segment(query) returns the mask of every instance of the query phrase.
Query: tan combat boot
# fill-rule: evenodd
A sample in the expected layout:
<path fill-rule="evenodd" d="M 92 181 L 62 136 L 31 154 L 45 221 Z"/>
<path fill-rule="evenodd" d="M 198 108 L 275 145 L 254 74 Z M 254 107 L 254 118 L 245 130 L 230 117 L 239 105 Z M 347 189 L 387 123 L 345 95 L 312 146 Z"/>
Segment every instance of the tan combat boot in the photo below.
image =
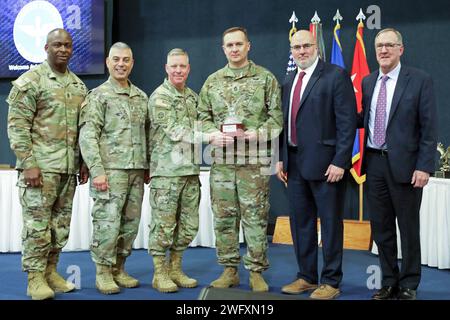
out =
<path fill-rule="evenodd" d="M 250 276 L 249 280 L 250 286 L 254 292 L 267 292 L 269 289 L 268 285 L 265 281 L 261 273 L 261 272 L 250 271 Z"/>
<path fill-rule="evenodd" d="M 124 270 L 124 266 L 126 258 L 123 256 L 117 256 L 116 263 L 113 267 L 112 270 L 113 278 L 114 280 L 119 286 L 127 288 L 134 288 L 139 286 L 139 281 L 136 279 L 132 277 Z"/>
<path fill-rule="evenodd" d="M 165 256 L 153 256 L 154 272 L 152 283 L 153 288 L 154 288 L 160 292 L 167 293 L 174 292 L 178 291 L 178 286 L 170 279 L 166 265 Z"/>
<path fill-rule="evenodd" d="M 32 297 L 33 300 L 42 300 L 47 299 L 54 298 L 54 292 L 48 285 L 46 281 L 44 276 L 44 272 L 28 272 L 28 280 L 27 295 Z"/>
<path fill-rule="evenodd" d="M 120 289 L 115 282 L 112 275 L 112 270 L 111 266 L 106 265 L 96 264 L 96 287 L 101 293 L 106 294 L 110 294 L 119 293 Z"/>
<path fill-rule="evenodd" d="M 183 251 L 171 251 L 170 257 L 169 270 L 169 275 L 172 281 L 179 287 L 190 288 L 195 288 L 198 284 L 197 280 L 190 278 L 183 272 L 181 267 L 182 263 L 182 257 Z"/>
<path fill-rule="evenodd" d="M 45 275 L 45 277 L 47 282 L 50 288 L 54 290 L 56 292 L 62 292 L 66 293 L 74 290 L 75 289 L 75 285 L 74 284 L 70 282 L 65 280 L 61 275 L 57 273 L 56 268 L 56 264 L 48 262 L 46 270 Z"/>
<path fill-rule="evenodd" d="M 239 284 L 239 277 L 238 272 L 236 267 L 225 267 L 224 271 L 219 278 L 215 280 L 209 284 L 213 287 L 218 288 L 227 288 L 240 285 Z"/>

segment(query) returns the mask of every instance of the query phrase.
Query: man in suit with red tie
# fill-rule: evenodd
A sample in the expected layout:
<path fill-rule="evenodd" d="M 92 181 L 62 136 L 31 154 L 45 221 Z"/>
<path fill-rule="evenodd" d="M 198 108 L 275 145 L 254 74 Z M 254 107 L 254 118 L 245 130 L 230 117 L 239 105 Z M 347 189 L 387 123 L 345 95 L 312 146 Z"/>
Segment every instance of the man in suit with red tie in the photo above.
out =
<path fill-rule="evenodd" d="M 297 72 L 288 74 L 282 88 L 284 127 L 280 149 L 280 161 L 277 165 L 277 177 L 286 183 L 290 210 L 290 222 L 295 252 L 299 269 L 296 281 L 281 288 L 283 293 L 296 294 L 312 290 L 311 298 L 322 299 L 333 299 L 340 294 L 339 286 L 342 279 L 343 229 L 343 209 L 345 190 L 344 173 L 351 165 L 352 148 L 356 130 L 356 101 L 350 77 L 342 68 L 325 62 L 319 59 L 316 41 L 310 31 L 300 30 L 291 38 L 291 52 L 297 65 Z M 318 269 L 318 250 L 317 217 L 321 222 L 323 265 L 319 282 Z"/>
<path fill-rule="evenodd" d="M 436 129 L 437 122 L 435 100 L 432 81 L 429 75 L 419 70 L 401 65 L 400 60 L 404 50 L 401 34 L 396 29 L 389 28 L 380 31 L 375 38 L 376 57 L 380 68 L 365 78 L 362 83 L 363 99 L 363 117 L 366 136 L 365 141 L 365 159 L 363 165 L 367 174 L 366 189 L 373 238 L 377 244 L 382 272 L 382 288 L 373 295 L 373 299 L 415 299 L 420 279 L 421 269 L 420 237 L 419 230 L 419 213 L 423 188 L 428 182 L 429 174 L 435 170 L 435 159 L 437 138 Z M 397 262 L 396 217 L 398 222 L 401 237 L 402 265 L 400 271 Z"/>

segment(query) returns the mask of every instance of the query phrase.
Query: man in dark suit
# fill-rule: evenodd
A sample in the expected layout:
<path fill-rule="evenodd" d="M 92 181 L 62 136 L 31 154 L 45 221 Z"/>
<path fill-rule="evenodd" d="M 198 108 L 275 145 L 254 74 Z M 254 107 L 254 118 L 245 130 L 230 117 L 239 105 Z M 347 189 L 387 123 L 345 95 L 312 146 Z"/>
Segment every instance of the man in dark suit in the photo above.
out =
<path fill-rule="evenodd" d="M 356 127 L 356 102 L 351 80 L 347 73 L 339 67 L 322 61 L 318 57 L 318 49 L 315 39 L 309 31 L 301 30 L 294 34 L 291 40 L 291 51 L 298 68 L 297 72 L 288 74 L 282 89 L 284 127 L 280 149 L 280 161 L 277 165 L 277 177 L 287 185 L 290 213 L 290 222 L 295 252 L 299 268 L 297 279 L 292 283 L 283 287 L 281 292 L 295 294 L 315 289 L 309 297 L 319 299 L 333 299 L 340 294 L 339 286 L 342 276 L 343 230 L 343 206 L 345 189 L 344 172 L 351 164 L 351 156 Z M 318 245 L 317 222 L 319 216 L 321 221 L 322 252 L 324 261 L 319 283 L 318 270 Z"/>
<path fill-rule="evenodd" d="M 383 275 L 381 290 L 374 294 L 373 299 L 415 299 L 420 279 L 421 269 L 420 237 L 419 230 L 419 213 L 423 187 L 427 184 L 430 172 L 435 170 L 436 138 L 436 108 L 431 77 L 419 70 L 401 65 L 400 58 L 404 51 L 401 34 L 397 30 L 389 28 L 379 32 L 375 39 L 376 56 L 380 69 L 364 78 L 362 85 L 364 126 L 366 135 L 365 160 L 363 164 L 367 174 L 366 189 L 373 238 L 378 246 L 380 263 Z M 403 259 L 400 272 L 397 263 L 396 217 L 398 222 L 401 238 L 401 246 Z"/>

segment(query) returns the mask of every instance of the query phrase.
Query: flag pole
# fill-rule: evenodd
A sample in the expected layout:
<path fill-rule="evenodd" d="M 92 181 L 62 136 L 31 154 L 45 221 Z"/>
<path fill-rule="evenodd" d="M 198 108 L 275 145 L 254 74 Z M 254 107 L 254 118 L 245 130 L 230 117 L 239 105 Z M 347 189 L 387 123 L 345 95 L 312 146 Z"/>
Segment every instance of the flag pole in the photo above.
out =
<path fill-rule="evenodd" d="M 359 221 L 362 222 L 363 220 L 363 183 L 359 184 Z"/>
<path fill-rule="evenodd" d="M 359 186 L 359 221 L 362 222 L 363 220 L 363 183 L 360 183 Z M 361 7 L 360 10 L 356 18 L 357 22 L 359 19 L 359 24 L 363 24 L 363 20 L 367 19 L 366 18 L 366 17 L 363 13 Z"/>
<path fill-rule="evenodd" d="M 297 21 L 298 23 L 298 19 L 295 14 L 295 11 L 293 11 L 291 18 L 289 20 L 290 23 L 292 23 L 292 27 L 289 32 L 289 41 L 291 41 L 291 39 L 294 33 L 297 32 L 296 26 L 295 25 Z"/>
<path fill-rule="evenodd" d="M 292 37 L 297 31 L 296 24 L 298 21 L 298 19 L 295 14 L 295 11 L 293 11 L 293 12 L 290 19 L 289 18 L 289 23 L 292 23 L 292 26 L 290 30 L 289 31 L 289 44 L 291 41 Z M 288 62 L 286 70 L 286 75 L 296 70 L 296 64 L 293 58 L 291 50 L 289 48 L 289 55 Z"/>
<path fill-rule="evenodd" d="M 343 18 L 339 11 L 339 9 L 337 9 L 335 16 L 333 18 L 334 21 L 336 21 L 336 26 L 340 26 L 340 21 L 344 19 Z"/>

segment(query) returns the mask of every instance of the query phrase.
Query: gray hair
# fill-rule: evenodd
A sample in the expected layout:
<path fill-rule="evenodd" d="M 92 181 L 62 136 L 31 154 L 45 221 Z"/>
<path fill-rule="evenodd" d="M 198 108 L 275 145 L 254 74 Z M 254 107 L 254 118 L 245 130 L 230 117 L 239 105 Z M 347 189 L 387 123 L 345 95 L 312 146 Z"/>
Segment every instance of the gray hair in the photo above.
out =
<path fill-rule="evenodd" d="M 113 49 L 129 49 L 131 52 L 132 54 L 132 50 L 131 47 L 127 44 L 123 42 L 115 42 L 110 48 L 108 56 L 110 56 Z"/>
<path fill-rule="evenodd" d="M 374 41 L 376 42 L 377 38 L 383 33 L 390 32 L 394 32 L 396 34 L 398 43 L 399 44 L 403 45 L 403 42 L 401 33 L 397 30 L 393 28 L 385 28 L 378 32 L 376 36 Z"/>
<path fill-rule="evenodd" d="M 180 48 L 175 48 L 171 50 L 170 50 L 168 54 L 167 55 L 167 63 L 169 58 L 169 57 L 174 56 L 178 56 L 182 55 L 186 56 L 188 62 L 189 64 L 189 57 L 188 52 Z"/>

